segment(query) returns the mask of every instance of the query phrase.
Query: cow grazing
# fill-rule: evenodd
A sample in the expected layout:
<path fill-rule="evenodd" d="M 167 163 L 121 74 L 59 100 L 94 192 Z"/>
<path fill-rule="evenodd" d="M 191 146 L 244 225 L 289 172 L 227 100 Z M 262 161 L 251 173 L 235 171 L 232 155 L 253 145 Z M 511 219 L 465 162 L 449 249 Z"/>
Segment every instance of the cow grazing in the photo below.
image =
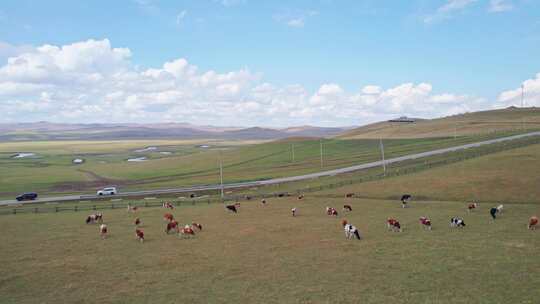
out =
<path fill-rule="evenodd" d="M 343 211 L 350 211 L 348 212 L 352 211 L 352 207 L 349 205 L 344 205 L 343 207 Z"/>
<path fill-rule="evenodd" d="M 396 232 L 402 232 L 402 228 L 398 220 L 397 220 L 393 218 L 388 218 L 387 221 L 387 226 L 388 230 Z"/>
<path fill-rule="evenodd" d="M 139 226 L 142 224 L 141 220 L 139 218 L 135 218 L 134 223 L 134 225 L 138 227 Z"/>
<path fill-rule="evenodd" d="M 474 210 L 477 209 L 478 209 L 479 205 L 478 203 L 474 202 L 473 203 L 469 203 L 468 206 L 468 210 L 467 210 L 469 213 Z"/>
<path fill-rule="evenodd" d="M 142 244 L 144 241 L 144 232 L 140 229 L 136 229 L 135 232 L 136 237 Z"/>
<path fill-rule="evenodd" d="M 455 228 L 461 228 L 466 226 L 463 219 L 458 217 L 452 217 L 450 223 L 450 227 Z"/>
<path fill-rule="evenodd" d="M 170 222 L 174 220 L 174 216 L 173 215 L 169 213 L 165 213 L 163 217 L 164 220 Z"/>
<path fill-rule="evenodd" d="M 173 210 L 174 208 L 173 204 L 169 202 L 164 202 L 162 206 L 163 208 L 167 208 Z"/>
<path fill-rule="evenodd" d="M 498 211 L 497 213 L 500 215 L 502 215 L 503 209 L 504 208 L 503 204 L 501 204 L 496 207 Z"/>
<path fill-rule="evenodd" d="M 297 208 L 295 207 L 296 208 L 292 208 L 291 211 L 293 217 L 295 217 L 297 214 Z"/>
<path fill-rule="evenodd" d="M 195 233 L 193 229 L 192 229 L 190 225 L 186 225 L 181 229 L 179 230 L 180 234 L 184 237 L 191 237 L 195 235 Z"/>
<path fill-rule="evenodd" d="M 342 223 L 342 224 L 344 228 L 345 235 L 347 239 L 356 238 L 357 240 L 361 240 L 361 237 L 358 229 L 354 226 L 348 223 L 347 220 L 343 220 Z"/>
<path fill-rule="evenodd" d="M 300 200 L 301 200 L 305 197 L 303 196 L 305 195 L 302 194 L 298 195 L 297 199 Z"/>
<path fill-rule="evenodd" d="M 402 204 L 402 208 L 406 208 L 409 201 L 412 197 L 412 196 L 408 194 L 404 194 L 403 196 L 402 194 L 401 200 Z"/>
<path fill-rule="evenodd" d="M 537 216 L 532 216 L 529 220 L 528 224 L 527 226 L 529 230 L 535 230 L 538 225 L 539 221 Z"/>
<path fill-rule="evenodd" d="M 193 230 L 198 229 L 199 231 L 203 231 L 201 230 L 203 229 L 201 224 L 194 222 L 192 222 L 191 226 Z"/>
<path fill-rule="evenodd" d="M 493 220 L 495 220 L 499 211 L 496 207 L 494 207 L 490 209 L 490 215 L 491 215 Z"/>
<path fill-rule="evenodd" d="M 432 230 L 431 220 L 429 218 L 425 217 L 420 217 L 419 221 L 421 225 L 422 225 L 425 230 Z"/>
<path fill-rule="evenodd" d="M 227 210 L 235 213 L 238 213 L 238 210 L 240 206 L 240 203 L 236 203 L 232 205 L 227 205 L 225 206 Z"/>
<path fill-rule="evenodd" d="M 166 234 L 168 234 L 178 232 L 178 222 L 173 220 L 171 222 L 167 223 L 166 230 L 165 229 Z"/>
<path fill-rule="evenodd" d="M 108 229 L 107 225 L 105 224 L 101 224 L 100 227 L 100 235 L 102 239 L 105 239 L 107 237 Z"/>
<path fill-rule="evenodd" d="M 331 207 L 326 207 L 326 211 L 327 215 L 336 216 L 338 216 L 338 213 L 336 209 Z"/>
<path fill-rule="evenodd" d="M 138 211 L 138 207 L 136 206 L 131 206 L 129 203 L 127 206 L 127 211 L 130 212 L 134 213 Z"/>
<path fill-rule="evenodd" d="M 93 214 L 88 216 L 87 217 L 85 222 L 87 223 L 85 224 L 91 224 L 95 223 L 95 215 Z"/>
<path fill-rule="evenodd" d="M 344 196 L 347 198 L 352 198 L 356 195 L 353 193 L 348 193 Z"/>
<path fill-rule="evenodd" d="M 103 215 L 100 213 L 95 213 L 97 214 L 92 214 L 87 217 L 85 222 L 87 223 L 85 224 L 103 223 Z"/>

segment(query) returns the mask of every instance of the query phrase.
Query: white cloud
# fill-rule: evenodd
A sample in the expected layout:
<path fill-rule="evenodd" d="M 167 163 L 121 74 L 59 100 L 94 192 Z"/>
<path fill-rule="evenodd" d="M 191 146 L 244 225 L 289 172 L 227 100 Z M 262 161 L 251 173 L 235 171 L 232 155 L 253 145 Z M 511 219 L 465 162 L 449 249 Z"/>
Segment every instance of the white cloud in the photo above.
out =
<path fill-rule="evenodd" d="M 345 125 L 360 124 L 403 115 L 429 118 L 487 108 L 493 106 L 484 99 L 473 96 L 448 93 L 434 93 L 431 83 L 405 83 L 389 88 L 373 85 L 365 85 L 355 92 L 349 92 L 337 83 L 326 83 L 311 92 L 299 84 L 279 86 L 261 81 L 261 76 L 246 69 L 242 69 L 221 73 L 212 70 L 202 71 L 182 57 L 165 62 L 159 67 L 141 69 L 131 62 L 130 49 L 113 47 L 108 39 L 79 42 L 62 46 L 44 45 L 13 56 L 0 68 L 0 122 L 15 121 L 20 117 L 30 120 L 44 120 L 68 122 L 140 122 L 185 121 L 197 124 L 283 126 L 304 124 Z M 540 95 L 540 73 L 536 79 L 525 82 L 528 91 Z M 510 91 L 501 93 L 499 103 L 513 102 L 516 92 Z"/>
<path fill-rule="evenodd" d="M 28 45 L 12 45 L 6 42 L 0 41 L 0 64 L 4 64 L 5 60 L 10 57 L 16 56 L 23 53 L 27 52 L 31 52 L 35 49 L 34 48 Z"/>
<path fill-rule="evenodd" d="M 448 0 L 445 4 L 441 6 L 433 13 L 423 18 L 423 22 L 428 24 L 446 19 L 452 18 L 454 14 L 465 9 L 478 0 Z"/>
<path fill-rule="evenodd" d="M 500 93 L 497 99 L 498 104 L 495 105 L 498 107 L 517 106 L 521 106 L 522 91 L 523 93 L 524 106 L 540 106 L 540 73 L 538 73 L 534 79 L 529 79 L 523 82 L 521 86 L 517 88 Z"/>
<path fill-rule="evenodd" d="M 302 18 L 298 18 L 296 19 L 292 19 L 287 22 L 287 25 L 291 27 L 304 27 L 304 19 Z"/>
<path fill-rule="evenodd" d="M 155 2 L 154 0 L 133 0 L 135 4 L 139 7 L 139 9 L 147 14 L 152 15 L 157 15 L 161 12 L 158 6 Z"/>
<path fill-rule="evenodd" d="M 303 11 L 289 12 L 273 15 L 273 19 L 278 22 L 286 25 L 290 27 L 299 28 L 304 27 L 308 19 L 318 15 L 318 11 L 309 10 L 307 11 Z"/>
<path fill-rule="evenodd" d="M 511 2 L 506 0 L 490 0 L 488 11 L 494 13 L 503 12 L 508 11 L 513 9 L 513 6 Z"/>

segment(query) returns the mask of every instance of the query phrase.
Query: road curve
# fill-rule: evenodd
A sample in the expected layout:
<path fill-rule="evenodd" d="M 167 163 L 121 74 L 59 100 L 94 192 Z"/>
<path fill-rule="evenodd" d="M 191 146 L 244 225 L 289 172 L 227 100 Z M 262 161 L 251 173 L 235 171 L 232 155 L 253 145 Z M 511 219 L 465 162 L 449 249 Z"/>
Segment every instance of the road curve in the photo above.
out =
<path fill-rule="evenodd" d="M 248 187 L 269 185 L 310 179 L 352 172 L 382 166 L 382 160 L 368 163 L 337 169 L 296 176 L 256 181 L 238 183 L 224 184 L 222 188 L 227 189 L 245 188 Z M 473 143 L 452 147 L 440 149 L 397 157 L 385 160 L 385 164 L 390 164 L 448 153 L 497 143 L 535 136 L 540 136 L 540 131 L 499 138 Z M 122 192 L 113 197 L 127 197 L 179 193 L 192 192 L 210 190 L 220 190 L 222 185 L 216 184 L 214 185 L 204 185 L 180 188 L 142 191 Z M 0 205 L 41 203 L 46 202 L 55 202 L 98 199 L 102 197 L 95 195 L 73 195 L 71 196 L 47 197 L 38 199 L 34 201 L 19 202 L 15 200 L 10 200 L 0 201 Z"/>

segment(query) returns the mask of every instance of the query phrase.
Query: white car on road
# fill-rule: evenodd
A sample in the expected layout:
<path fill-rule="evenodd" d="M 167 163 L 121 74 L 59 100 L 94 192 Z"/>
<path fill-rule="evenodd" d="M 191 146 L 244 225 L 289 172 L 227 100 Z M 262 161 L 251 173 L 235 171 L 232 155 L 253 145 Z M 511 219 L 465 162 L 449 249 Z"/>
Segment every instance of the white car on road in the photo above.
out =
<path fill-rule="evenodd" d="M 97 191 L 97 195 L 101 196 L 104 195 L 113 195 L 117 194 L 117 190 L 116 187 L 108 187 Z"/>

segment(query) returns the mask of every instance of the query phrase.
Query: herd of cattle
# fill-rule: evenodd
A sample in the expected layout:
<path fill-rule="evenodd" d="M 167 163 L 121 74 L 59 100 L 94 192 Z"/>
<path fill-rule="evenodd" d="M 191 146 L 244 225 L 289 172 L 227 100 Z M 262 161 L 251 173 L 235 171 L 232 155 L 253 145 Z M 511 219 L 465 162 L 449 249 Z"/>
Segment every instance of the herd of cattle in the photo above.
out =
<path fill-rule="evenodd" d="M 202 225 L 198 223 L 194 222 L 185 225 L 181 227 L 174 217 L 172 213 L 165 213 L 162 219 L 166 222 L 165 231 L 166 234 L 175 234 L 182 237 L 191 237 L 195 235 L 195 231 L 202 231 Z M 108 229 L 107 225 L 103 223 L 103 213 L 96 213 L 88 216 L 86 220 L 86 224 L 100 224 L 99 228 L 99 232 L 102 239 L 106 238 L 108 233 Z M 342 225 L 347 239 L 353 239 L 361 240 L 362 238 L 359 230 L 345 219 L 342 219 Z M 394 218 L 388 218 L 386 222 L 387 230 L 397 232 L 402 232 L 402 227 L 399 221 Z M 140 227 L 142 223 L 141 219 L 137 217 L 134 221 L 136 239 L 141 242 L 144 242 L 144 232 Z M 464 220 L 460 217 L 452 217 L 450 220 L 450 227 L 455 228 L 462 228 L 466 226 Z M 501 204 L 495 207 L 489 209 L 489 213 L 494 220 L 502 214 L 504 206 Z M 427 216 L 423 216 L 418 219 L 420 223 L 425 230 L 432 230 L 432 225 L 431 221 Z M 538 225 L 539 221 L 537 216 L 531 216 L 526 227 L 531 230 L 535 230 Z M 237 202 L 235 204 L 225 205 L 226 210 L 232 213 L 238 213 L 241 204 Z M 408 194 L 401 196 L 401 202 L 402 208 L 407 208 L 412 196 Z M 338 213 L 337 209 L 330 207 L 326 207 L 326 215 L 337 217 Z M 479 208 L 479 203 L 468 203 L 467 210 L 469 213 L 474 210 Z M 138 207 L 129 205 L 127 209 L 129 213 L 134 213 L 138 211 Z M 352 205 L 345 204 L 343 207 L 343 212 L 352 212 Z M 174 209 L 173 203 L 165 202 L 162 207 L 168 209 Z M 295 206 L 291 211 L 293 217 L 298 216 L 298 210 Z M 355 194 L 349 193 L 345 198 L 352 198 Z M 262 199 L 260 204 L 267 205 L 266 199 Z M 300 200 L 304 199 L 304 195 L 300 195 L 296 198 Z"/>

